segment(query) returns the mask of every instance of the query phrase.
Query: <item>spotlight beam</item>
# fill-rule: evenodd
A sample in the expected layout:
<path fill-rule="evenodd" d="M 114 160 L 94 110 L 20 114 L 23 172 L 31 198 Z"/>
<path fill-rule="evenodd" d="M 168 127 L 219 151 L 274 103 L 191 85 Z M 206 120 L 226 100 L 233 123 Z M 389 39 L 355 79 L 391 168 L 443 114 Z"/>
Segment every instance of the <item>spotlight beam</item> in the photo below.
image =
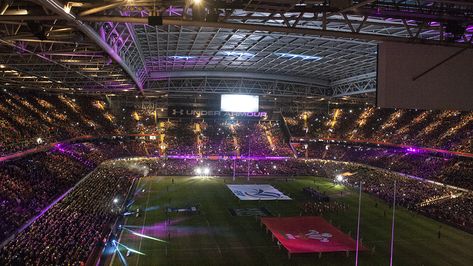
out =
<path fill-rule="evenodd" d="M 168 243 L 167 241 L 156 238 L 149 236 L 136 232 L 124 227 L 123 229 L 124 229 L 137 236 L 149 239 L 154 240 L 159 242 Z"/>
<path fill-rule="evenodd" d="M 118 253 L 120 260 L 124 266 L 128 266 L 128 264 L 126 260 L 126 259 L 118 248 L 118 247 L 117 245 L 115 251 Z"/>
<path fill-rule="evenodd" d="M 132 205 L 134 205 L 132 204 L 136 201 L 135 200 L 131 200 L 127 205 L 127 207 L 130 207 Z"/>
<path fill-rule="evenodd" d="M 146 255 L 146 254 L 136 250 L 128 247 L 120 243 L 117 243 L 118 245 L 123 247 L 129 251 L 140 255 Z"/>

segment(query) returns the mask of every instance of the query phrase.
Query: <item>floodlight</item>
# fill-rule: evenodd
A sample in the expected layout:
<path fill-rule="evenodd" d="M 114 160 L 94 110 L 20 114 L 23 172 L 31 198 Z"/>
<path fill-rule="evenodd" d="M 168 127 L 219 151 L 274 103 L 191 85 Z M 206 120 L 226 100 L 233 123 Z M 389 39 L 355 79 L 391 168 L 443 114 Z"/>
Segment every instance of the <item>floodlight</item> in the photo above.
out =
<path fill-rule="evenodd" d="M 196 168 L 195 170 L 196 174 L 201 175 L 202 171 L 202 169 L 200 168 Z"/>

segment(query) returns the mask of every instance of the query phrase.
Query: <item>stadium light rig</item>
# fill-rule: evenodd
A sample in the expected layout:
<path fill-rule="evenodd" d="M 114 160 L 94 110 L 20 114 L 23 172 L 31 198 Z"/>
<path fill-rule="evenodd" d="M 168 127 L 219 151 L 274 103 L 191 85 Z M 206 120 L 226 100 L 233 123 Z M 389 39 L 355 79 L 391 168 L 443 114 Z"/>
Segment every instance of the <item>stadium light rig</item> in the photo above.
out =
<path fill-rule="evenodd" d="M 195 172 L 197 176 L 202 177 L 208 177 L 210 174 L 210 168 L 206 167 L 203 168 L 199 167 L 195 169 Z"/>
<path fill-rule="evenodd" d="M 195 171 L 196 174 L 200 176 L 202 173 L 202 169 L 200 168 L 196 168 Z"/>
<path fill-rule="evenodd" d="M 343 183 L 345 180 L 343 175 L 339 174 L 337 176 L 336 174 L 335 181 L 338 183 Z"/>

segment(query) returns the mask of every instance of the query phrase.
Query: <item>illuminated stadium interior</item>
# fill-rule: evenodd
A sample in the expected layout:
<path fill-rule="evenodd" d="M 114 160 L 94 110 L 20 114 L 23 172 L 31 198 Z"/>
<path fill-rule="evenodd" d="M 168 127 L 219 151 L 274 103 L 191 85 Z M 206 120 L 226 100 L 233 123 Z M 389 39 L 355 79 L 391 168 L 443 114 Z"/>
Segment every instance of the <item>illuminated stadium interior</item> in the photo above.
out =
<path fill-rule="evenodd" d="M 471 88 L 473 63 L 473 3 L 466 0 L 201 0 L 166 1 L 148 0 L 0 0 L 0 265 L 368 265 L 473 265 L 473 95 Z"/>

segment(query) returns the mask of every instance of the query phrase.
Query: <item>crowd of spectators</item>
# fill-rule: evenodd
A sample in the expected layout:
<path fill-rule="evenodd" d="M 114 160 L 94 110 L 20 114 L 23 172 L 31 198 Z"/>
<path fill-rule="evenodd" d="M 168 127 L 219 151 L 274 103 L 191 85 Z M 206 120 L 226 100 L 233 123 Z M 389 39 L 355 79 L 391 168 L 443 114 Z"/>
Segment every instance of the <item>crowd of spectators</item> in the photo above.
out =
<path fill-rule="evenodd" d="M 449 200 L 439 201 L 438 203 L 426 206 L 421 209 L 421 212 L 426 215 L 458 227 L 470 232 L 473 232 L 473 195 L 469 194 L 460 197 L 448 199 Z"/>
<path fill-rule="evenodd" d="M 138 175 L 125 168 L 116 167 L 110 164 L 97 169 L 82 182 L 69 194 L 41 217 L 35 221 L 24 231 L 17 235 L 15 239 L 6 245 L 0 252 L 0 265 L 85 265 L 94 248 L 103 244 L 103 239 L 111 229 L 112 223 L 119 213 L 120 203 L 124 202 L 133 180 Z"/>
<path fill-rule="evenodd" d="M 337 201 L 329 202 L 311 201 L 309 201 L 304 203 L 302 207 L 303 213 L 303 214 L 308 215 L 321 215 L 325 214 L 329 212 L 339 213 L 344 211 L 348 209 L 349 205 L 345 203 Z"/>
<path fill-rule="evenodd" d="M 394 187 L 396 187 L 396 204 L 411 210 L 428 216 L 432 218 L 455 226 L 469 232 L 472 232 L 473 224 L 472 208 L 473 204 L 471 200 L 473 196 L 472 192 L 460 190 L 443 185 L 411 178 L 391 171 L 361 165 L 354 163 L 347 163 L 322 160 L 327 177 L 333 177 L 345 173 L 345 183 L 351 186 L 358 187 L 361 181 L 363 191 L 373 195 L 391 204 L 393 203 L 394 197 Z"/>
<path fill-rule="evenodd" d="M 159 127 L 152 125 L 143 127 L 141 126 L 135 129 L 141 128 L 140 133 L 147 133 L 156 135 L 155 145 L 160 148 L 159 154 L 164 155 L 188 155 L 211 156 L 293 156 L 293 153 L 288 143 L 283 136 L 279 123 L 274 121 L 236 120 L 207 119 L 195 118 L 187 118 L 185 119 L 169 119 L 158 122 Z M 134 130 L 131 132 L 138 132 Z"/>
<path fill-rule="evenodd" d="M 86 96 L 35 94 L 30 94 L 26 92 L 18 93 L 7 91 L 0 91 L 0 155 L 4 155 L 28 149 L 44 144 L 86 135 L 100 135 L 118 133 L 118 128 L 113 120 L 113 116 L 104 110 L 97 107 L 93 104 L 98 100 L 93 97 Z"/>
<path fill-rule="evenodd" d="M 167 156 L 168 155 L 197 155 L 198 151 L 197 144 L 197 140 L 196 125 L 191 120 L 180 121 L 169 121 L 165 122 L 164 129 L 164 143 Z"/>
<path fill-rule="evenodd" d="M 415 179 L 390 171 L 349 162 L 315 159 L 253 160 L 235 160 L 171 159 L 163 158 L 122 159 L 122 161 L 133 160 L 149 169 L 150 174 L 169 175 L 196 175 L 195 169 L 199 167 L 209 167 L 211 176 L 232 176 L 234 171 L 237 176 L 293 176 L 320 176 L 333 179 L 342 173 L 346 179 L 341 182 L 356 188 L 361 183 L 364 191 L 392 204 L 394 185 L 396 180 L 397 204 L 414 211 L 467 230 L 473 225 L 473 216 L 471 212 L 472 197 L 471 193 L 440 185 Z M 131 185 L 131 167 L 127 170 L 120 164 L 114 165 L 110 162 L 98 168 L 85 182 L 81 182 L 67 197 L 21 233 L 1 251 L 0 265 L 53 265 L 63 261 L 75 266 L 85 262 L 93 249 L 98 245 L 109 228 L 110 222 L 117 215 L 113 211 L 112 201 L 114 197 L 125 198 L 124 194 Z M 105 160 L 118 157 L 132 157 L 138 155 L 130 152 L 132 146 L 139 150 L 140 141 L 124 141 L 120 144 L 108 142 L 72 144 L 62 145 L 47 153 L 37 155 L 42 161 L 40 167 L 48 166 L 49 172 L 45 172 L 33 167 L 30 159 L 15 161 L 4 169 L 15 169 L 10 171 L 31 171 L 22 180 L 17 173 L 8 173 L 1 188 L 5 216 L 1 217 L 5 232 L 11 232 L 37 213 L 61 193 L 74 185 L 87 172 Z M 346 209 L 346 205 L 321 201 L 320 192 L 317 197 L 310 200 L 302 208 L 304 213 L 317 214 L 342 211 Z M 310 195 L 314 194 L 313 189 L 306 189 Z M 30 177 L 36 172 L 39 178 Z M 146 152 L 140 151 L 140 156 Z"/>
<path fill-rule="evenodd" d="M 88 173 L 104 161 L 113 158 L 135 156 L 145 156 L 145 151 L 141 147 L 139 141 L 120 142 L 116 141 L 101 141 L 103 142 L 68 144 L 58 144 L 48 152 L 42 152 L 12 161 L 0 163 L 0 214 L 0 243 L 13 234 L 24 224 L 40 212 L 60 195 L 72 187 Z"/>
<path fill-rule="evenodd" d="M 331 198 L 324 193 L 322 193 L 311 187 L 306 187 L 302 189 L 305 195 L 306 195 L 313 200 L 320 202 L 329 202 Z"/>
<path fill-rule="evenodd" d="M 365 140 L 443 149 L 447 150 L 467 152 L 473 152 L 473 112 L 418 110 L 394 109 L 383 109 L 372 107 L 351 107 L 346 108 L 335 108 L 322 112 L 305 112 L 301 114 L 295 114 L 289 113 L 285 114 L 285 120 L 294 138 L 332 138 L 344 140 Z"/>
<path fill-rule="evenodd" d="M 51 202 L 60 194 L 66 191 L 76 183 L 87 173 L 87 169 L 79 162 L 66 155 L 56 152 L 45 152 L 4 165 L 0 169 L 0 214 L 0 242 L 12 234 L 29 219 L 38 213 Z"/>
<path fill-rule="evenodd" d="M 319 164 L 309 164 L 302 160 L 289 159 L 281 160 L 254 160 L 240 159 L 236 160 L 230 159 L 180 159 L 158 158 L 147 158 L 140 161 L 146 164 L 152 173 L 161 175 L 180 176 L 197 175 L 194 171 L 198 168 L 202 168 L 209 167 L 211 176 L 233 176 L 234 170 L 236 176 L 266 176 L 284 176 L 288 177 L 316 175 L 320 175 L 324 172 Z"/>
<path fill-rule="evenodd" d="M 268 121 L 270 122 L 262 122 L 261 124 L 267 136 L 273 155 L 278 156 L 295 156 L 289 145 L 284 135 L 279 122 Z"/>
<path fill-rule="evenodd" d="M 299 157 L 317 158 L 361 163 L 418 177 L 469 189 L 473 189 L 473 183 L 471 178 L 473 175 L 473 159 L 467 157 L 455 156 L 425 152 L 417 150 L 409 150 L 404 148 L 384 147 L 379 147 L 375 145 L 369 145 L 326 142 L 320 142 L 297 146 Z"/>
<path fill-rule="evenodd" d="M 234 136 L 230 127 L 233 126 L 225 121 L 213 120 L 208 121 L 204 121 L 200 123 L 202 142 L 202 155 L 218 155 L 222 156 L 227 155 L 236 155 L 236 148 Z"/>
<path fill-rule="evenodd" d="M 262 125 L 256 121 L 240 121 L 235 124 L 236 131 L 236 135 L 238 140 L 238 148 L 241 155 L 249 156 L 262 156 L 269 155 L 273 154 L 268 138 L 266 134 Z"/>
<path fill-rule="evenodd" d="M 96 140 L 92 142 L 55 144 L 51 149 L 0 164 L 0 242 L 15 234 L 19 228 L 39 213 L 59 196 L 75 185 L 91 171 L 108 159 L 142 156 L 163 156 L 159 158 L 139 159 L 156 175 L 195 175 L 196 168 L 208 167 L 212 176 L 284 176 L 321 176 L 329 178 L 345 173 L 343 183 L 355 187 L 361 184 L 364 191 L 392 204 L 395 180 L 398 205 L 469 231 L 473 226 L 473 195 L 467 191 L 416 179 L 409 175 L 473 190 L 473 160 L 465 157 L 451 156 L 383 146 L 337 142 L 323 142 L 295 145 L 300 159 L 269 160 L 253 158 L 260 156 L 293 156 L 293 151 L 286 141 L 279 122 L 233 119 L 228 121 L 197 118 L 164 120 L 156 118 L 156 111 L 125 110 L 120 114 L 113 114 L 102 101 L 89 96 L 33 94 L 4 91 L 0 93 L 0 156 L 31 148 L 39 145 L 91 134 L 97 136 L 136 133 L 153 135 L 153 138 L 141 136 L 134 138 L 124 137 Z M 129 169 L 105 164 L 93 173 L 70 194 L 8 244 L 0 253 L 0 265 L 48 265 L 85 263 L 92 249 L 100 242 L 111 221 L 116 215 L 113 211 L 112 198 L 124 198 L 134 175 Z M 285 120 L 294 138 L 325 138 L 345 140 L 365 140 L 439 148 L 473 153 L 473 112 L 381 109 L 371 107 L 333 108 L 327 113 L 305 113 L 300 115 L 288 114 Z M 307 187 L 306 192 L 313 198 L 302 207 L 305 213 L 318 214 L 329 211 L 345 210 L 346 206 L 340 203 L 326 203 L 322 194 Z M 254 159 L 170 159 L 162 155 L 229 156 L 248 156 Z"/>

